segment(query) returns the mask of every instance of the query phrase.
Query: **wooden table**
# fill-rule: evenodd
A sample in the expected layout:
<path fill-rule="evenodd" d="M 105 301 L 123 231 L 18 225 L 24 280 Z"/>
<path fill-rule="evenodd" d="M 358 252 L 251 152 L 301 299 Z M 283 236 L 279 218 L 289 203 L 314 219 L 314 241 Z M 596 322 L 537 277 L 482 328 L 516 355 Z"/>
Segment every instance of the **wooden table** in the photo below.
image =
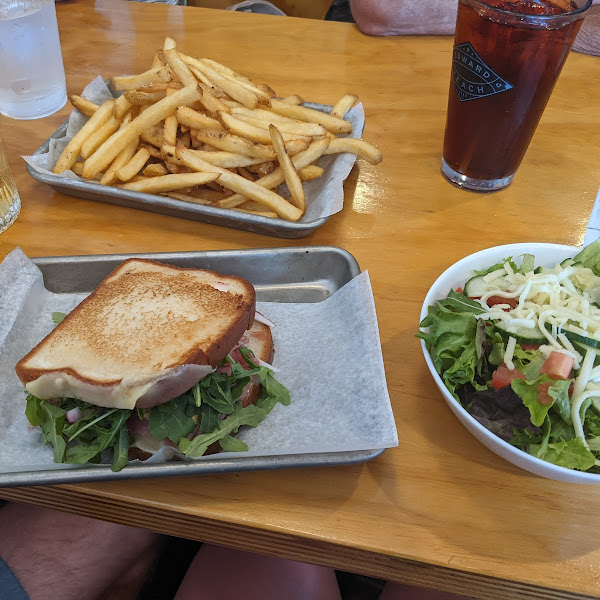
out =
<path fill-rule="evenodd" d="M 346 467 L 0 490 L 0 497 L 21 500 L 175 535 L 338 567 L 342 569 L 496 600 L 522 598 L 587 598 L 600 595 L 600 489 L 545 480 L 511 466 L 480 445 L 451 414 L 428 373 L 415 335 L 422 300 L 431 283 L 446 267 L 467 254 L 496 244 L 529 241 L 581 244 L 600 179 L 600 59 L 572 53 L 513 186 L 490 196 L 456 190 L 439 175 L 452 43 L 451 38 L 368 38 L 347 24 L 105 0 L 78 0 L 57 3 L 69 93 L 78 93 L 94 76 L 143 71 L 166 33 L 191 55 L 209 55 L 273 86 L 280 95 L 299 92 L 312 101 L 333 103 L 348 90 L 359 94 L 366 109 L 365 138 L 380 146 L 385 161 L 376 167 L 359 161 L 346 183 L 346 206 L 308 239 L 293 242 L 64 196 L 30 178 L 19 155 L 31 152 L 66 118 L 69 108 L 41 121 L 0 120 L 0 134 L 6 144 L 23 203 L 22 215 L 0 238 L 0 258 L 19 244 L 29 256 L 243 248 L 328 244 L 347 248 L 370 273 L 376 301 L 390 394 L 401 444 L 369 463 Z"/>

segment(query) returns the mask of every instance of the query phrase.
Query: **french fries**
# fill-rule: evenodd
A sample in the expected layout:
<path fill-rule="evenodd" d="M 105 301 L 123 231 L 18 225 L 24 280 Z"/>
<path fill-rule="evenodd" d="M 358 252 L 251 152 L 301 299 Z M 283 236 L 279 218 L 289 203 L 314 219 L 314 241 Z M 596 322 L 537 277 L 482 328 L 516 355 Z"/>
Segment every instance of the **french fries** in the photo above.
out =
<path fill-rule="evenodd" d="M 172 38 L 166 38 L 163 45 L 154 53 L 149 70 L 137 75 L 113 76 L 110 83 L 118 97 L 99 106 L 80 96 L 70 96 L 72 105 L 90 119 L 68 144 L 54 167 L 55 174 L 71 169 L 82 178 L 129 190 L 164 195 L 180 201 L 207 205 L 262 217 L 296 221 L 302 217 L 310 200 L 305 194 L 303 182 L 321 177 L 325 169 L 315 163 L 321 156 L 349 152 L 375 165 L 382 160 L 381 152 L 366 141 L 350 137 L 353 125 L 344 117 L 359 97 L 346 93 L 328 113 L 304 107 L 304 96 L 292 94 L 278 100 L 274 91 L 265 83 L 256 83 L 225 65 L 208 58 L 195 58 L 181 52 Z M 278 192 L 278 185 L 287 184 L 289 199 Z"/>

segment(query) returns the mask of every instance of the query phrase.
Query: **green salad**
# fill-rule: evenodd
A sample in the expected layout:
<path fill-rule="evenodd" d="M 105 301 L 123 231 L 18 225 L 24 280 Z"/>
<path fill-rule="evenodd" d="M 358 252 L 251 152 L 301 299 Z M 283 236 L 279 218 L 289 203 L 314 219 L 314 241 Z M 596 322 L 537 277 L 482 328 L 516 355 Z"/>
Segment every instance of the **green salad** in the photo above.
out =
<path fill-rule="evenodd" d="M 476 420 L 500 438 L 535 457 L 569 469 L 600 473 L 600 240 L 551 268 L 537 266 L 533 254 L 507 258 L 483 270 L 474 272 L 472 277 L 428 309 L 417 336 L 423 340 L 436 369 L 450 393 Z"/>

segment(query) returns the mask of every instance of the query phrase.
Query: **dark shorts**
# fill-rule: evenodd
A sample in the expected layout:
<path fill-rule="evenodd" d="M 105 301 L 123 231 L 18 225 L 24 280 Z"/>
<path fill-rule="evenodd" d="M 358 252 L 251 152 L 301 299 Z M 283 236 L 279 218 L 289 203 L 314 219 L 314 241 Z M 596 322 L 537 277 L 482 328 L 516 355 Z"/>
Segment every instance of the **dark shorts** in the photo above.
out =
<path fill-rule="evenodd" d="M 0 600 L 30 600 L 27 594 L 16 577 L 5 562 L 0 557 Z"/>

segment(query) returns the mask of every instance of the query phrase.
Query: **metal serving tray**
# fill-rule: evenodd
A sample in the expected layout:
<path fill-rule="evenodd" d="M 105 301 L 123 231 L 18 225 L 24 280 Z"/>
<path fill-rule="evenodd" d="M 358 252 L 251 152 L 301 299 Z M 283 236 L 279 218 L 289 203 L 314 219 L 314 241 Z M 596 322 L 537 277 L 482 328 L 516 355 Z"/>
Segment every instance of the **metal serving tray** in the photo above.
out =
<path fill-rule="evenodd" d="M 27 172 L 35 179 L 47 184 L 57 191 L 67 195 L 173 216 L 229 227 L 246 230 L 251 232 L 286 238 L 301 238 L 309 235 L 317 228 L 325 223 L 329 217 L 322 217 L 312 221 L 302 222 L 293 222 L 282 219 L 275 219 L 224 209 L 182 201 L 164 196 L 128 190 L 39 172 L 27 164 Z M 68 122 L 68 118 L 34 153 L 36 155 L 48 152 L 50 140 L 64 137 Z M 326 112 L 332 108 L 330 106 L 305 102 L 305 106 Z"/>
<path fill-rule="evenodd" d="M 316 302 L 323 301 L 360 273 L 360 268 L 354 257 L 345 250 L 333 247 L 315 247 L 193 252 L 47 257 L 31 259 L 42 271 L 46 288 L 55 293 L 78 293 L 91 292 L 122 261 L 132 256 L 154 259 L 182 267 L 207 268 L 249 279 L 257 290 L 257 301 L 292 302 Z M 69 483 L 215 473 L 256 470 L 268 470 L 292 467 L 331 466 L 364 462 L 382 454 L 383 448 L 373 450 L 244 458 L 242 455 L 231 458 L 206 461 L 130 465 L 114 474 L 108 466 L 91 465 L 69 468 L 0 473 L 0 487 Z"/>

